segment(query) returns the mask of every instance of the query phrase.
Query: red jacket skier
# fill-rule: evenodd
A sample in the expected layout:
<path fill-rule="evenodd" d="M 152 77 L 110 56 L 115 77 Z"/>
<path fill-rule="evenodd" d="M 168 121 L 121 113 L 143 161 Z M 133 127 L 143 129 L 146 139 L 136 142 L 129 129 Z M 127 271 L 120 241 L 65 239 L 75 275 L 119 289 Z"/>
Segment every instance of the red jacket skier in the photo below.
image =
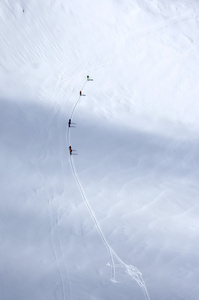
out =
<path fill-rule="evenodd" d="M 72 147 L 70 145 L 69 148 L 70 155 L 72 155 Z"/>

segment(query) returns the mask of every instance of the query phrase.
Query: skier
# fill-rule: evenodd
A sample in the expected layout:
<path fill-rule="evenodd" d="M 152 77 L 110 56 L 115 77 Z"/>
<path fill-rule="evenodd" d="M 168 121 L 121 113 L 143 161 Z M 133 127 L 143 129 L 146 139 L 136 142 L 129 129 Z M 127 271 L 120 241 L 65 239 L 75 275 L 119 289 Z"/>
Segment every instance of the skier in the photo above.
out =
<path fill-rule="evenodd" d="M 70 145 L 69 148 L 70 155 L 72 155 L 72 147 Z"/>
<path fill-rule="evenodd" d="M 68 124 L 69 128 L 71 124 L 71 119 L 69 119 Z"/>
<path fill-rule="evenodd" d="M 81 97 L 82 93 L 80 90 L 80 95 Z"/>
<path fill-rule="evenodd" d="M 87 81 L 89 81 L 89 75 L 87 75 Z"/>

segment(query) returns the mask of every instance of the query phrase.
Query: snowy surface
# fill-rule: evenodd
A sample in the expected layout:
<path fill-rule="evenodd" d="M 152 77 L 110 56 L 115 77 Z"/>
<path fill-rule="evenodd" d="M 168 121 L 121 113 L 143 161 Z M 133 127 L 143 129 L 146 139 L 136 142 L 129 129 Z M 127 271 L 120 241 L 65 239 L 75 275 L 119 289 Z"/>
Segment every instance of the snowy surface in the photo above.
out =
<path fill-rule="evenodd" d="M 197 300 L 199 293 L 198 279 L 199 275 L 199 158 L 198 154 L 199 144 L 198 136 L 199 128 L 198 82 L 199 66 L 199 3 L 195 0 L 103 0 L 85 1 L 47 0 L 43 1 L 3 0 L 0 5 L 0 200 L 0 300 L 42 299 L 57 300 L 150 300 Z M 68 147 L 71 143 L 74 155 L 69 156 Z M 72 125 L 69 130 L 67 123 L 72 116 Z M 93 81 L 86 81 L 87 74 Z M 78 96 L 81 89 L 84 96 Z"/>

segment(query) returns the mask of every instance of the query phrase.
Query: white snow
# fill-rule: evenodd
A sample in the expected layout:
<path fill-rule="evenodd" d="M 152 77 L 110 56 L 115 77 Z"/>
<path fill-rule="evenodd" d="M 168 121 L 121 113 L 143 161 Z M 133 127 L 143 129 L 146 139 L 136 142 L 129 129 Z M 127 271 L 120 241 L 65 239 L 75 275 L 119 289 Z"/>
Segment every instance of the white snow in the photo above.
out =
<path fill-rule="evenodd" d="M 3 0 L 0 5 L 0 200 L 0 300 L 39 299 L 58 300 L 97 300 L 101 299 L 136 300 L 197 300 L 199 292 L 198 282 L 199 272 L 199 192 L 198 181 L 199 177 L 198 138 L 199 124 L 198 85 L 199 63 L 199 3 L 195 0 L 128 0 L 124 1 L 108 0 L 83 1 L 47 0 L 43 1 Z M 73 155 L 69 156 L 68 145 L 73 147 Z M 71 129 L 67 125 L 69 117 L 73 119 Z M 87 74 L 94 80 L 86 81 Z M 84 96 L 78 96 L 81 89 Z"/>

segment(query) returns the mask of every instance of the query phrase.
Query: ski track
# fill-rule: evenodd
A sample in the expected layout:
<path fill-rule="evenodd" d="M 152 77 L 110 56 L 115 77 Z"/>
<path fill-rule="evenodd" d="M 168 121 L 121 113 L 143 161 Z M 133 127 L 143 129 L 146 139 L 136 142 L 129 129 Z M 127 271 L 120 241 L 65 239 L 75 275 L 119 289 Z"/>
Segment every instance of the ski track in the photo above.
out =
<path fill-rule="evenodd" d="M 51 200 L 49 200 L 49 209 L 51 228 L 51 243 L 54 255 L 58 268 L 59 275 L 61 280 L 62 292 L 63 296 L 63 300 L 66 300 L 66 293 L 64 281 L 65 271 L 66 273 L 65 267 L 63 267 L 62 263 L 61 258 L 63 258 L 63 254 L 62 249 L 60 246 L 60 240 L 57 233 L 56 232 L 55 228 L 57 227 L 57 220 L 54 225 L 53 222 L 54 218 L 55 219 L 53 215 L 53 210 L 51 207 Z M 57 219 L 57 216 L 56 217 Z"/>
<path fill-rule="evenodd" d="M 146 300 L 150 300 L 150 297 L 146 286 L 144 281 L 142 277 L 142 273 L 135 267 L 131 265 L 126 264 L 117 254 L 112 248 L 108 242 L 103 232 L 92 208 L 86 196 L 83 188 L 81 184 L 74 166 L 73 158 L 69 153 L 69 159 L 72 173 L 77 185 L 83 200 L 90 215 L 95 225 L 99 235 L 104 245 L 107 249 L 109 253 L 111 262 L 111 281 L 115 283 L 117 282 L 116 279 L 116 267 L 122 267 L 131 278 L 137 282 L 137 283 L 140 287 L 141 288 Z M 74 114 L 78 104 L 80 101 L 81 97 L 80 95 L 72 110 L 70 117 L 71 121 Z M 67 139 L 68 148 L 70 144 L 70 130 L 68 127 L 66 139 Z M 88 81 L 87 82 L 86 80 L 81 89 L 82 92 L 84 88 Z M 115 262 L 115 261 L 117 261 L 117 266 Z"/>
<path fill-rule="evenodd" d="M 60 279 L 61 284 L 62 298 L 64 300 L 71 300 L 71 285 L 66 264 L 66 260 L 63 249 L 59 234 L 58 228 L 60 219 L 59 214 L 59 207 L 54 209 L 52 205 L 54 201 L 56 201 L 55 197 L 52 196 L 48 201 L 49 215 L 51 230 L 50 238 L 51 240 L 51 245 L 56 263 Z M 48 145 L 52 140 L 52 133 L 50 128 L 54 128 L 53 123 L 55 122 L 58 112 L 60 111 L 62 112 L 69 98 L 72 93 L 72 90 L 69 90 L 66 94 L 66 87 L 63 83 L 62 79 L 64 75 L 63 72 L 57 77 L 61 79 L 59 83 L 55 77 L 45 81 L 43 86 L 39 93 L 39 97 L 40 101 L 45 103 L 47 98 L 46 91 L 50 90 L 51 97 L 57 100 L 53 104 L 49 112 L 47 119 L 45 122 L 49 129 L 47 139 Z M 64 105 L 60 105 L 60 101 L 64 96 L 66 99 Z M 45 161 L 48 160 L 50 156 L 48 152 L 46 154 Z M 50 181 L 48 185 L 50 187 Z M 68 285 L 68 288 L 65 286 Z"/>
<path fill-rule="evenodd" d="M 188 21 L 197 20 L 199 17 L 196 15 L 192 15 L 194 16 L 186 16 L 183 18 L 172 18 L 168 20 L 164 23 L 162 24 L 158 24 L 153 26 L 148 29 L 149 28 L 144 28 L 137 32 L 134 36 L 136 38 L 142 38 L 149 35 L 153 35 L 153 34 L 158 32 L 161 31 L 165 30 L 166 28 L 171 27 L 174 25 L 181 23 L 190 22 Z"/>

